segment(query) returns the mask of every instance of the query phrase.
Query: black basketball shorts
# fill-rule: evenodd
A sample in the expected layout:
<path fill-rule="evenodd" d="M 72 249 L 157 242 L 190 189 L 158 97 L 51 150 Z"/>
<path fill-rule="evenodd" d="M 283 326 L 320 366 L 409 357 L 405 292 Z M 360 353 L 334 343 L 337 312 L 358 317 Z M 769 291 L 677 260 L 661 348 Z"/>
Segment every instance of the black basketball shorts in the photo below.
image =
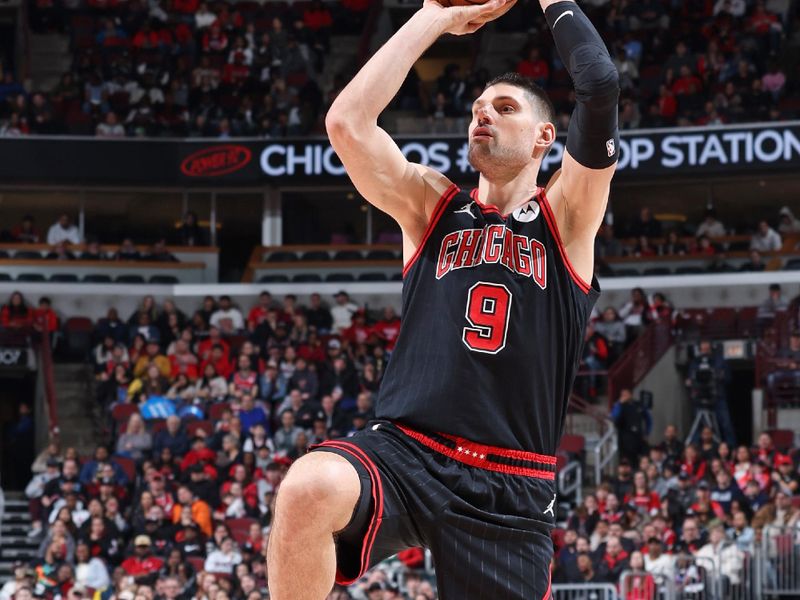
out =
<path fill-rule="evenodd" d="M 550 566 L 553 550 L 550 534 L 555 518 L 555 457 L 487 446 L 445 434 L 423 433 L 389 421 L 379 420 L 369 423 L 365 429 L 352 437 L 334 440 L 312 447 L 314 451 L 333 452 L 347 459 L 356 469 L 362 481 L 361 495 L 349 525 L 337 535 L 337 583 L 348 586 L 375 564 L 406 548 L 422 546 L 430 549 L 434 558 L 439 596 L 443 600 L 548 600 L 550 596 Z"/>

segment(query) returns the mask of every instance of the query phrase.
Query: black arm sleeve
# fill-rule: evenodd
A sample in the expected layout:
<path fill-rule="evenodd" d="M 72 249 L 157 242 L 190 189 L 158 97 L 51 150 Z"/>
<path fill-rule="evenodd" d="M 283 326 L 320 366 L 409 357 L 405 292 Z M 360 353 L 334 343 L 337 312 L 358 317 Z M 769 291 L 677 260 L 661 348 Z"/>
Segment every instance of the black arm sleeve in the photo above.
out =
<path fill-rule="evenodd" d="M 590 21 L 575 2 L 563 1 L 549 6 L 544 13 L 550 27 L 560 56 L 574 83 L 577 103 L 569 124 L 566 147 L 570 154 L 581 164 L 589 168 L 600 169 L 610 166 L 617 161 L 619 152 L 618 109 L 619 87 L 619 75 L 604 43 Z"/>

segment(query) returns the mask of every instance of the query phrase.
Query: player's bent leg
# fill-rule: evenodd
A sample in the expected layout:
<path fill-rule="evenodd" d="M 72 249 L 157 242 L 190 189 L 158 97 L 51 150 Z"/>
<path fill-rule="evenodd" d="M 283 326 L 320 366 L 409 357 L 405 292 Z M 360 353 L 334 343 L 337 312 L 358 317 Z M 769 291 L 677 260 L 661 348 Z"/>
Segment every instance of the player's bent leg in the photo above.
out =
<path fill-rule="evenodd" d="M 343 529 L 348 525 L 360 496 L 360 479 L 355 469 L 345 458 L 329 452 L 313 452 L 299 459 L 290 469 L 280 487 L 276 501 L 276 511 L 270 536 L 267 556 L 270 599 L 275 600 L 323 600 L 332 588 L 336 571 L 336 554 L 333 534 Z"/>

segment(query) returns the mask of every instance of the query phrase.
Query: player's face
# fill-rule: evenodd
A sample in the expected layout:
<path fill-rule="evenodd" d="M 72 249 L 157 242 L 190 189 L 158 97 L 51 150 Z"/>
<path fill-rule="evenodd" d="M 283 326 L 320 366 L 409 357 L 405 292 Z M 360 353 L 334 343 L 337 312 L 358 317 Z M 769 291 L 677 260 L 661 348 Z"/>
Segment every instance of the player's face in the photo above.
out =
<path fill-rule="evenodd" d="M 524 90 L 515 86 L 501 83 L 488 88 L 478 97 L 473 105 L 472 118 L 469 128 L 469 161 L 474 168 L 489 177 L 517 173 L 527 166 L 535 156 L 540 156 L 552 140 L 546 137 L 554 133 L 552 125 L 541 122 Z M 542 135 L 548 140 L 543 144 Z"/>

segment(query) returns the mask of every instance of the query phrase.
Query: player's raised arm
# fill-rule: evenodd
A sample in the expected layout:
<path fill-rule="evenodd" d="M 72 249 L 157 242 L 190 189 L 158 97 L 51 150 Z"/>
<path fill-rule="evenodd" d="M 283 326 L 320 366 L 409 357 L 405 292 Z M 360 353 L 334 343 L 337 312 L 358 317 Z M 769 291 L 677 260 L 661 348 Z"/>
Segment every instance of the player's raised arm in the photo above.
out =
<path fill-rule="evenodd" d="M 608 198 L 609 186 L 615 170 L 619 152 L 618 111 L 619 83 L 618 73 L 605 45 L 595 28 L 577 4 L 570 0 L 539 0 L 560 56 L 573 81 L 576 94 L 576 106 L 570 121 L 561 174 L 549 193 L 558 208 L 562 237 L 570 252 L 570 258 L 576 268 L 591 276 L 593 239 L 602 220 Z"/>
<path fill-rule="evenodd" d="M 326 116 L 326 127 L 331 143 L 357 189 L 368 201 L 394 218 L 412 243 L 417 243 L 422 236 L 430 215 L 439 197 L 450 184 L 446 177 L 424 166 L 408 162 L 390 136 L 377 125 L 378 117 L 396 94 L 414 63 L 439 36 L 445 33 L 460 35 L 474 32 L 483 24 L 503 13 L 506 4 L 511 5 L 514 0 L 494 0 L 478 6 L 444 8 L 433 0 L 426 0 L 423 6 L 381 47 L 337 97 Z"/>

